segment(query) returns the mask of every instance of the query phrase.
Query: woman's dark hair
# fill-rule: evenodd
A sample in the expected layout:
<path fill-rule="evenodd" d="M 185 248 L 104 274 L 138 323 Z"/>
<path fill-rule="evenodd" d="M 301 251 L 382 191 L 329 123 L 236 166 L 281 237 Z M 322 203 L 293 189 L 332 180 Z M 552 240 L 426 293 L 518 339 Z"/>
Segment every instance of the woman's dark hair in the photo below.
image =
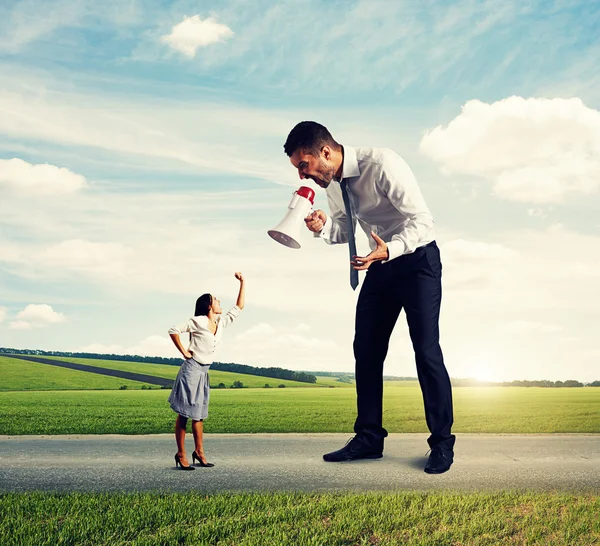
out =
<path fill-rule="evenodd" d="M 213 298 L 211 294 L 207 293 L 201 296 L 197 299 L 195 307 L 194 316 L 208 315 L 211 306 L 213 302 Z"/>
<path fill-rule="evenodd" d="M 326 127 L 313 121 L 302 121 L 295 126 L 289 134 L 284 145 L 284 151 L 290 158 L 298 148 L 318 158 L 322 147 L 327 145 L 336 150 L 340 149 L 340 145 L 335 141 Z"/>

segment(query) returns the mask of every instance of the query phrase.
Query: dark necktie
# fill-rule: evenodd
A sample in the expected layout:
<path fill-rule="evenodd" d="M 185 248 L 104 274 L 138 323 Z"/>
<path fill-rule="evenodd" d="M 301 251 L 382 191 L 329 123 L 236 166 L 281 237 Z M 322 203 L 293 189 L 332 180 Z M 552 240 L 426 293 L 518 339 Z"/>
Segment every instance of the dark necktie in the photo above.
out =
<path fill-rule="evenodd" d="M 346 212 L 346 216 L 348 239 L 350 257 L 351 261 L 356 254 L 356 246 L 353 219 L 347 187 L 347 181 L 342 179 L 341 186 L 342 194 Z M 353 290 L 355 290 L 358 285 L 358 272 L 350 263 L 350 283 Z"/>

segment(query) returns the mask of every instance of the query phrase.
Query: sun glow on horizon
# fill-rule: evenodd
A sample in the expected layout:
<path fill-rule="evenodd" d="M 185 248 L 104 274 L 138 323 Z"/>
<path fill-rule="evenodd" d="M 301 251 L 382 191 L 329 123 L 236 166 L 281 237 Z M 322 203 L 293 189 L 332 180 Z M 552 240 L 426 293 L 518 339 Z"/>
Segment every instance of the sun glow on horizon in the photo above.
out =
<path fill-rule="evenodd" d="M 469 371 L 468 376 L 483 382 L 500 382 L 508 380 L 503 375 L 503 369 L 500 358 L 496 355 L 482 352 L 480 353 L 472 353 L 465 358 L 466 367 Z"/>

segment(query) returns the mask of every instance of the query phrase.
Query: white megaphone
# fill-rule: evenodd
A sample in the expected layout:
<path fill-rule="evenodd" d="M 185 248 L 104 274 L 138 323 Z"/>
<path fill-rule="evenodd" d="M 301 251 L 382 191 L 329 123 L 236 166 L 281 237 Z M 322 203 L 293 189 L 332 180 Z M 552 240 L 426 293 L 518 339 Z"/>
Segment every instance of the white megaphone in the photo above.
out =
<path fill-rule="evenodd" d="M 274 228 L 267 232 L 274 240 L 290 248 L 297 249 L 302 248 L 299 242 L 302 226 L 305 225 L 304 220 L 311 212 L 314 201 L 315 192 L 310 188 L 306 186 L 302 186 L 295 192 L 288 206 L 288 210 L 281 222 Z"/>

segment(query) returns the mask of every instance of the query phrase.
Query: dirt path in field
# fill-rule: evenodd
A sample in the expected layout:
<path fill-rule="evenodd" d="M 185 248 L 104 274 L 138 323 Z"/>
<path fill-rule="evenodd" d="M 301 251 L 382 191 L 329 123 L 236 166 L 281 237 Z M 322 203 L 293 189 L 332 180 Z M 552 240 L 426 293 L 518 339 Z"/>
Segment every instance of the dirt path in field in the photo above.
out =
<path fill-rule="evenodd" d="M 206 436 L 205 447 L 208 459 L 217 465 L 212 468 L 199 468 L 191 472 L 176 471 L 174 465 L 175 442 L 171 435 L 124 436 L 118 435 L 94 436 L 0 436 L 0 491 L 54 490 L 59 491 L 134 491 L 155 490 L 216 492 L 221 491 L 358 491 L 381 490 L 485 490 L 518 489 L 580 491 L 600 492 L 600 435 L 571 434 L 539 435 L 457 434 L 455 463 L 448 473 L 436 476 L 423 473 L 427 449 L 426 434 L 392 434 L 386 439 L 384 459 L 341 463 L 324 463 L 321 454 L 342 447 L 350 435 L 341 434 L 215 434 Z M 191 435 L 188 439 L 188 457 L 193 449 Z"/>
<path fill-rule="evenodd" d="M 33 362 L 82 371 L 108 376 L 142 382 L 149 384 L 171 387 L 174 381 L 170 379 L 145 374 L 128 372 L 124 371 L 87 365 L 64 361 L 57 360 L 34 356 L 24 355 L 5 355 L 12 359 L 20 359 Z"/>

